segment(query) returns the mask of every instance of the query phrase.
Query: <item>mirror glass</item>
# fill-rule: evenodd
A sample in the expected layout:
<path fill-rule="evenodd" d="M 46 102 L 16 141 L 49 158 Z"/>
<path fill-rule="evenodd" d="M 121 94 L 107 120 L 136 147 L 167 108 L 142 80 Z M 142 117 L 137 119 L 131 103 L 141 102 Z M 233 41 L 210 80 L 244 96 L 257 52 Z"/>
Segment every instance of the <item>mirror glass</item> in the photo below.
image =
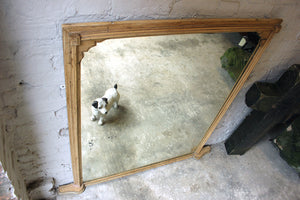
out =
<path fill-rule="evenodd" d="M 180 156 L 191 153 L 199 143 L 226 99 L 242 70 L 255 48 L 259 38 L 256 33 L 216 33 L 212 34 L 191 34 L 111 39 L 99 43 L 84 54 L 81 64 L 81 132 L 83 180 L 87 181 L 115 174 Z"/>

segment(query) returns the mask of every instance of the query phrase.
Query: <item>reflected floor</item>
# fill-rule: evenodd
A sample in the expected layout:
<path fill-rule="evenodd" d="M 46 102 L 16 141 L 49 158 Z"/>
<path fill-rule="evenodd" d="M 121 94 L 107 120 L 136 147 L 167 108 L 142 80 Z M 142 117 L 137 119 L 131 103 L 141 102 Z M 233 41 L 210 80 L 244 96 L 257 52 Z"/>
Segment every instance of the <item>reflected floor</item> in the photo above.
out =
<path fill-rule="evenodd" d="M 148 37 L 108 40 L 98 44 L 86 53 L 81 64 L 82 69 L 81 98 L 81 116 L 83 177 L 84 181 L 90 180 L 118 173 L 164 160 L 191 153 L 193 148 L 197 146 L 203 136 L 227 97 L 234 83 L 226 71 L 221 68 L 220 58 L 226 50 L 234 45 L 232 41 L 238 34 L 196 34 Z M 101 97 L 107 89 L 112 87 L 117 82 L 120 95 L 119 109 L 111 109 L 103 126 L 99 126 L 96 121 L 90 121 L 91 111 L 91 104 L 95 98 Z"/>

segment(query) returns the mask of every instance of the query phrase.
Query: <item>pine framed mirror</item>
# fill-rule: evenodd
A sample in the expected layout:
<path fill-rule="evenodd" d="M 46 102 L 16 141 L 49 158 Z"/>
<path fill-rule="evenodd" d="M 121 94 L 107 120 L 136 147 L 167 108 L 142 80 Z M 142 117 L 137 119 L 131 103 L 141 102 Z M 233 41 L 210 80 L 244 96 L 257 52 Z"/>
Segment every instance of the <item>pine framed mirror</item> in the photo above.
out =
<path fill-rule="evenodd" d="M 63 24 L 63 41 L 65 76 L 72 169 L 74 182 L 59 187 L 59 193 L 73 192 L 78 193 L 83 192 L 86 186 L 122 177 L 163 165 L 190 158 L 198 159 L 210 151 L 210 146 L 204 146 L 214 130 L 240 90 L 271 40 L 274 34 L 280 30 L 281 19 L 181 19 L 177 20 L 154 20 L 111 22 Z M 103 115 L 104 124 L 99 122 L 96 118 L 91 120 L 92 109 L 99 109 L 94 103 L 96 99 L 102 99 L 104 93 L 110 88 L 118 91 L 120 95 L 119 105 L 117 109 L 111 108 L 107 115 Z M 238 58 L 231 58 L 232 52 Z M 242 66 L 235 70 L 236 65 Z M 227 68 L 233 66 L 233 70 Z"/>

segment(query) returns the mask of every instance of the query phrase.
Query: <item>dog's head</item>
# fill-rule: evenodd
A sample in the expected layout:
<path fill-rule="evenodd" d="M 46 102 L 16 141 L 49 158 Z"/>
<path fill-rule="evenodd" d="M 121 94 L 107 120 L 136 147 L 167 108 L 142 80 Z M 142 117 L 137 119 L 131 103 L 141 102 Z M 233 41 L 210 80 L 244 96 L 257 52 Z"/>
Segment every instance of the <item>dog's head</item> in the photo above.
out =
<path fill-rule="evenodd" d="M 108 103 L 108 99 L 106 98 L 101 98 L 101 99 L 97 101 L 95 100 L 92 104 L 93 107 L 97 109 L 100 113 L 105 114 L 109 113 L 108 112 L 107 108 L 106 108 Z"/>

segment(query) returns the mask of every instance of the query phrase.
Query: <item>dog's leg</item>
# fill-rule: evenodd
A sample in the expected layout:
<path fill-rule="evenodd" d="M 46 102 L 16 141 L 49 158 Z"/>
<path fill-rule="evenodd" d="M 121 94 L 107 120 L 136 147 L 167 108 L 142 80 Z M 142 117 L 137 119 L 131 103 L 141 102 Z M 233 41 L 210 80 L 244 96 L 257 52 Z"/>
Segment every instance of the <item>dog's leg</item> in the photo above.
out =
<path fill-rule="evenodd" d="M 90 119 L 92 120 L 90 121 L 94 121 L 98 118 L 94 115 L 92 115 Z"/>
<path fill-rule="evenodd" d="M 116 110 L 118 107 L 118 102 L 117 101 L 113 103 L 115 104 L 113 106 Z"/>
<path fill-rule="evenodd" d="M 98 125 L 103 125 L 104 123 L 104 118 L 102 117 L 101 116 L 98 122 Z"/>
<path fill-rule="evenodd" d="M 115 101 L 113 105 L 113 106 L 116 110 L 119 106 L 118 103 L 119 105 L 119 97 L 120 99 L 119 95 L 115 100 Z"/>

